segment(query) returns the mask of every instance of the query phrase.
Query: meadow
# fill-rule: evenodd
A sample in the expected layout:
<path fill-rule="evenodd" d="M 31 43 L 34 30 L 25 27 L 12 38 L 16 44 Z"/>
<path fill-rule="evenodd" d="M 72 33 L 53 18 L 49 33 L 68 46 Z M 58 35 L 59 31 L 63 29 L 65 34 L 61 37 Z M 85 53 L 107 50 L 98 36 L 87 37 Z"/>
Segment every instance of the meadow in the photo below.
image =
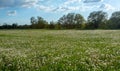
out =
<path fill-rule="evenodd" d="M 0 71 L 120 71 L 120 30 L 0 30 Z"/>

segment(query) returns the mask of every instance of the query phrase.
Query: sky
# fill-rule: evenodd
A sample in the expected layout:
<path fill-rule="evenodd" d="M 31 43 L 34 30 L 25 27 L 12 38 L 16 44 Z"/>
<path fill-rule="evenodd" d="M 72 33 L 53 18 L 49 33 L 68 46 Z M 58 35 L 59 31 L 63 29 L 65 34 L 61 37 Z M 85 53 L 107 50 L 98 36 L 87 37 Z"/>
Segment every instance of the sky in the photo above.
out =
<path fill-rule="evenodd" d="M 90 12 L 97 11 L 101 10 L 107 12 L 109 16 L 110 18 L 110 16 L 113 12 L 118 11 L 120 10 L 120 0 L 0 0 L 0 25 L 6 23 L 10 24 L 15 23 L 17 23 L 21 25 L 26 24 L 30 24 L 30 19 L 31 17 L 35 17 L 39 16 L 43 18 L 49 22 L 52 21 L 56 21 L 61 17 L 64 15 L 66 15 L 68 13 L 78 13 L 84 16 L 84 17 L 86 20 L 90 13 Z"/>

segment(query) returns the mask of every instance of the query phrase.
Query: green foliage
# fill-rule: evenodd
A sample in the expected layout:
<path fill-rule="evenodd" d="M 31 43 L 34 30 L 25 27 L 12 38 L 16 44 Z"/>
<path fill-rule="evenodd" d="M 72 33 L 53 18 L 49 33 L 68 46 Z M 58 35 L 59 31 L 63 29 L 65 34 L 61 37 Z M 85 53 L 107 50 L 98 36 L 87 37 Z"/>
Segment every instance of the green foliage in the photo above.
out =
<path fill-rule="evenodd" d="M 120 11 L 119 11 L 112 13 L 112 15 L 109 21 L 108 26 L 110 29 L 120 29 Z"/>
<path fill-rule="evenodd" d="M 82 15 L 73 13 L 67 13 L 69 14 L 65 15 L 58 20 L 58 24 L 59 22 L 61 24 L 63 28 L 68 29 L 79 29 L 83 26 L 80 25 L 86 22 L 85 21 Z"/>
<path fill-rule="evenodd" d="M 49 29 L 55 29 L 55 25 L 56 23 L 52 21 L 51 21 L 49 25 Z"/>
<path fill-rule="evenodd" d="M 60 19 L 59 17 L 59 20 L 55 22 L 53 21 L 49 22 L 49 23 L 41 17 L 38 16 L 37 19 L 35 17 L 31 17 L 30 19 L 31 25 L 26 25 L 28 24 L 22 25 L 18 25 L 17 23 L 13 23 L 12 25 L 5 23 L 4 24 L 0 26 L 0 29 L 120 29 L 120 11 L 114 12 L 108 21 L 108 14 L 106 12 L 100 11 L 93 11 L 93 13 L 92 11 L 88 17 L 88 18 L 86 22 L 84 18 L 81 14 L 75 13 L 68 13 L 67 15 L 63 15 Z"/>
<path fill-rule="evenodd" d="M 92 11 L 88 17 L 88 27 L 92 28 L 90 29 L 96 29 L 104 27 L 103 26 L 103 24 L 104 26 L 107 20 L 107 16 L 108 16 L 106 12 L 100 11 L 94 11 L 93 13 Z"/>
<path fill-rule="evenodd" d="M 37 30 L 33 29 L 35 30 L 4 30 L 0 31 L 0 71 L 120 71 L 120 35 L 119 30 L 76 30 Z"/>
<path fill-rule="evenodd" d="M 55 29 L 62 29 L 61 25 L 62 24 L 59 23 L 55 24 Z"/>
<path fill-rule="evenodd" d="M 48 23 L 46 22 L 48 21 L 46 21 L 41 17 L 38 16 L 36 20 L 34 17 L 31 17 L 30 21 L 31 19 L 31 28 L 36 29 L 42 29 L 46 28 Z"/>

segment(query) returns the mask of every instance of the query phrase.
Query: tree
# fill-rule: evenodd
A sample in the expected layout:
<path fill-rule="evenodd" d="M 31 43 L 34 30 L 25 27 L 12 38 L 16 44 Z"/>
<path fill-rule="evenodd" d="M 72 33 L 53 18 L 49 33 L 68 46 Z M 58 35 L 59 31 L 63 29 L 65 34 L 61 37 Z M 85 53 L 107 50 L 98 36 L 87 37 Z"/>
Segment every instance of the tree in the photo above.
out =
<path fill-rule="evenodd" d="M 55 29 L 62 29 L 61 24 L 57 22 L 55 25 Z"/>
<path fill-rule="evenodd" d="M 38 16 L 37 19 L 37 28 L 41 29 L 45 28 L 45 26 L 47 23 L 43 18 Z"/>
<path fill-rule="evenodd" d="M 58 21 L 58 23 L 62 25 L 63 28 L 71 29 L 76 28 L 80 28 L 80 25 L 84 23 L 85 21 L 83 17 L 81 16 L 83 15 L 72 13 L 68 13 L 67 15 L 63 15 Z"/>
<path fill-rule="evenodd" d="M 106 12 L 100 11 L 94 11 L 93 13 L 92 11 L 88 17 L 88 25 L 87 23 L 88 27 L 89 28 L 94 29 L 101 28 L 103 27 L 100 27 L 106 24 L 107 17 L 108 19 L 108 14 Z"/>
<path fill-rule="evenodd" d="M 66 15 L 63 15 L 58 21 L 58 23 L 62 25 L 62 28 L 67 28 L 67 24 Z"/>
<path fill-rule="evenodd" d="M 12 29 L 12 26 L 6 23 L 5 22 L 2 26 L 2 29 Z"/>
<path fill-rule="evenodd" d="M 76 28 L 79 29 L 85 29 L 82 27 L 86 26 L 84 25 L 86 21 L 85 20 L 83 16 L 79 14 L 76 14 L 75 16 L 75 20 Z"/>
<path fill-rule="evenodd" d="M 36 28 L 37 20 L 36 21 L 35 17 L 31 17 L 30 19 L 31 23 L 31 28 Z"/>
<path fill-rule="evenodd" d="M 120 29 L 120 11 L 115 11 L 117 12 L 112 13 L 112 15 L 109 20 L 108 27 L 111 29 Z"/>
<path fill-rule="evenodd" d="M 34 17 L 31 17 L 30 21 L 31 19 L 31 28 L 37 29 L 41 29 L 45 28 L 48 23 L 41 17 L 38 16 L 36 20 Z"/>
<path fill-rule="evenodd" d="M 49 25 L 49 29 L 55 29 L 55 22 L 53 21 L 51 21 Z"/>
<path fill-rule="evenodd" d="M 17 29 L 18 25 L 17 23 L 13 23 L 11 27 L 13 28 L 11 29 Z"/>
<path fill-rule="evenodd" d="M 34 17 L 30 17 L 32 18 L 29 20 L 31 20 L 31 24 L 36 24 L 36 19 Z"/>

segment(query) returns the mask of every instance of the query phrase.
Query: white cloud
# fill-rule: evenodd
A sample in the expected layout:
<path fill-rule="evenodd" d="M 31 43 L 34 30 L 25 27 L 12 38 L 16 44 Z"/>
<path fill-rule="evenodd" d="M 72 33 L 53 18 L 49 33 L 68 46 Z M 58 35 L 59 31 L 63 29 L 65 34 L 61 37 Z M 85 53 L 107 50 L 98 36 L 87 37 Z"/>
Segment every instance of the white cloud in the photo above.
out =
<path fill-rule="evenodd" d="M 9 16 L 15 16 L 17 14 L 16 10 L 12 10 L 14 11 L 8 11 L 7 14 Z"/>
<path fill-rule="evenodd" d="M 100 7 L 100 9 L 107 10 L 107 11 L 111 10 L 115 10 L 115 8 L 109 4 L 102 4 Z"/>
<path fill-rule="evenodd" d="M 49 6 L 50 7 L 42 5 L 38 5 L 36 8 L 39 10 L 46 11 L 46 12 L 50 12 L 54 10 L 56 8 Z"/>
<path fill-rule="evenodd" d="M 70 11 L 68 12 L 73 11 L 85 11 L 92 10 L 96 10 L 100 9 L 101 11 L 101 9 L 106 10 L 114 10 L 115 8 L 108 4 L 101 4 L 105 2 L 101 2 L 104 0 L 65 0 L 67 1 L 63 0 L 65 1 L 61 0 L 64 2 L 58 3 L 60 1 L 56 2 L 58 5 L 54 4 L 55 3 L 54 0 L 0 0 L 0 10 L 1 8 L 10 7 L 22 7 L 29 8 L 33 7 L 41 11 L 50 12 L 59 12 Z"/>
<path fill-rule="evenodd" d="M 102 2 L 104 0 L 85 0 L 82 2 L 87 3 L 99 2 Z"/>
<path fill-rule="evenodd" d="M 68 5 L 76 2 L 77 3 L 81 2 L 81 0 L 66 0 L 68 1 L 64 2 L 64 5 Z"/>
<path fill-rule="evenodd" d="M 80 9 L 80 11 L 84 12 L 89 11 L 95 10 L 99 10 L 99 5 L 95 5 L 91 6 L 87 5 L 83 5 Z"/>
<path fill-rule="evenodd" d="M 56 8 L 52 11 L 56 12 L 54 11 L 61 12 L 68 12 L 72 11 L 79 10 L 80 6 L 73 6 L 70 4 L 80 4 L 81 0 L 68 0 L 66 1 L 61 4 Z"/>
<path fill-rule="evenodd" d="M 68 0 L 66 1 L 61 4 L 57 6 L 49 5 L 50 6 L 40 5 L 39 5 L 35 7 L 39 10 L 42 10 L 48 12 L 57 12 L 70 11 L 78 10 L 80 8 L 77 6 L 71 6 L 71 4 L 76 3 L 80 3 L 82 1 L 80 0 Z M 43 1 L 44 0 L 42 0 L 42 1 Z"/>
<path fill-rule="evenodd" d="M 29 8 L 37 5 L 38 1 L 39 0 L 21 0 L 22 2 L 21 3 L 21 7 L 25 7 Z"/>
<path fill-rule="evenodd" d="M 59 12 L 64 11 L 72 11 L 79 10 L 79 7 L 77 6 L 68 6 L 66 7 L 59 7 L 54 10 L 55 11 L 61 11 Z"/>
<path fill-rule="evenodd" d="M 11 7 L 25 7 L 29 8 L 34 6 L 37 5 L 37 2 L 38 4 L 39 0 L 0 0 L 0 8 Z"/>

